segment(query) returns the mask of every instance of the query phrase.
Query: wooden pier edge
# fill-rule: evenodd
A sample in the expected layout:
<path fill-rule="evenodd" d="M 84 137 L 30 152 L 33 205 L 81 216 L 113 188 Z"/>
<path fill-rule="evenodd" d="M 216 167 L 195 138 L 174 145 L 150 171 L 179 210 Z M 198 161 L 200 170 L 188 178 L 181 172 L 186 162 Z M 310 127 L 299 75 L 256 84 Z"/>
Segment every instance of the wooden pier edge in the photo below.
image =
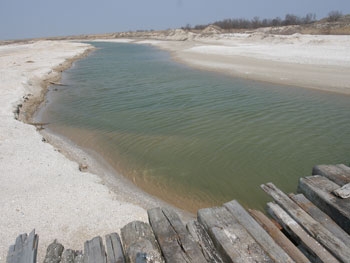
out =
<path fill-rule="evenodd" d="M 298 194 L 286 194 L 273 184 L 269 183 L 262 185 L 262 189 L 272 197 L 274 201 L 267 204 L 268 212 L 273 219 L 269 218 L 263 212 L 243 208 L 235 199 L 218 207 L 200 209 L 195 220 L 189 221 L 186 226 L 174 211 L 168 208 L 155 208 L 148 210 L 149 222 L 134 221 L 129 223 L 119 231 L 106 235 L 104 240 L 99 235 L 84 243 L 83 251 L 67 249 L 56 240 L 48 247 L 44 263 L 55 262 L 89 263 L 162 262 L 210 262 L 215 263 L 234 262 L 350 262 L 350 238 L 349 234 L 350 222 L 350 200 L 348 191 L 350 179 L 350 168 L 342 164 L 337 165 L 318 165 L 313 168 L 311 176 L 299 179 Z M 23 234 L 18 236 L 14 245 L 10 246 L 6 263 L 36 263 L 39 238 L 34 229 L 29 235 Z"/>

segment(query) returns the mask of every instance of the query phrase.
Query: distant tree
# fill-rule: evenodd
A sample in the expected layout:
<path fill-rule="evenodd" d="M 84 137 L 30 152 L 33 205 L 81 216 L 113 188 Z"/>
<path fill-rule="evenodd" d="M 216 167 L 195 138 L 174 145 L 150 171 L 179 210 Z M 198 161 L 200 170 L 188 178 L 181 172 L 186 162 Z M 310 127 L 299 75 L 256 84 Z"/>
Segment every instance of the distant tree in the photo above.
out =
<path fill-rule="evenodd" d="M 260 18 L 256 16 L 252 19 L 251 24 L 253 28 L 257 28 L 261 26 Z"/>
<path fill-rule="evenodd" d="M 280 17 L 276 17 L 276 18 L 272 20 L 272 26 L 281 26 L 282 24 L 282 19 Z"/>
<path fill-rule="evenodd" d="M 301 19 L 301 23 L 304 24 L 308 24 L 312 23 L 316 21 L 316 14 L 314 13 L 308 13 L 305 17 Z"/>
<path fill-rule="evenodd" d="M 192 28 L 190 24 L 188 22 L 185 27 L 185 30 L 190 30 Z"/>
<path fill-rule="evenodd" d="M 295 25 L 300 24 L 299 22 L 300 20 L 296 15 L 290 14 L 288 14 L 285 16 L 284 25 Z"/>
<path fill-rule="evenodd" d="M 333 22 L 337 21 L 343 16 L 341 12 L 339 11 L 331 11 L 332 12 L 329 12 L 327 21 L 328 20 L 329 22 Z"/>

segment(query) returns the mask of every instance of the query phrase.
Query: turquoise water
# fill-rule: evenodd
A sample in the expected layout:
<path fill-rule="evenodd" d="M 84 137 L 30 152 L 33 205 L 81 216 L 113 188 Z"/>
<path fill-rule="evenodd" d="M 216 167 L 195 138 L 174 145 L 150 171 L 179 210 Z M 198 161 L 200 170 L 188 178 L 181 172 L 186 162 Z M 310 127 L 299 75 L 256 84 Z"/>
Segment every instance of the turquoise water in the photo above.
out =
<path fill-rule="evenodd" d="M 258 185 L 271 181 L 286 192 L 295 192 L 299 177 L 310 175 L 313 165 L 324 163 L 350 163 L 350 96 L 329 93 L 293 87 L 286 87 L 227 77 L 219 74 L 196 70 L 172 61 L 168 53 L 145 45 L 106 43 L 93 43 L 98 49 L 86 58 L 77 62 L 73 68 L 65 72 L 62 81 L 69 86 L 52 87 L 49 93 L 49 102 L 45 108 L 41 121 L 50 123 L 49 128 L 70 138 L 81 146 L 93 149 L 101 154 L 121 173 L 143 189 L 182 208 L 193 211 L 201 207 L 216 205 L 235 199 L 252 208 L 263 208 L 268 198 Z"/>

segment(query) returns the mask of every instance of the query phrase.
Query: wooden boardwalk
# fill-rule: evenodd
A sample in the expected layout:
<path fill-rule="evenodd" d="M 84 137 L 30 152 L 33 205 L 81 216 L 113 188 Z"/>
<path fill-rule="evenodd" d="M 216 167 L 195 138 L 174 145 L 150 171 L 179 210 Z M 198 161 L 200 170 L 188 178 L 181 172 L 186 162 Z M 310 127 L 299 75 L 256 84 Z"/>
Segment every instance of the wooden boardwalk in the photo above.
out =
<path fill-rule="evenodd" d="M 312 176 L 300 178 L 298 186 L 297 194 L 285 194 L 272 183 L 268 183 L 261 186 L 266 193 L 271 196 L 274 201 L 267 204 L 267 210 L 272 218 L 257 210 L 246 210 L 235 200 L 218 207 L 199 209 L 196 219 L 184 225 L 179 216 L 172 210 L 165 208 L 155 208 L 148 210 L 149 223 L 137 221 L 129 223 L 120 230 L 120 237 L 116 232 L 106 236 L 104 243 L 102 237 L 97 237 L 85 242 L 83 251 L 75 251 L 67 249 L 55 241 L 48 247 L 44 263 L 74 263 L 78 262 L 89 263 L 110 263 L 133 262 L 139 263 L 154 262 L 214 262 L 350 262 L 350 168 L 344 165 L 318 165 L 313 168 Z M 29 235 L 23 234 L 17 238 L 14 245 L 10 247 L 7 259 L 7 263 L 29 263 L 36 262 L 36 258 L 38 243 L 38 237 L 33 230 Z"/>

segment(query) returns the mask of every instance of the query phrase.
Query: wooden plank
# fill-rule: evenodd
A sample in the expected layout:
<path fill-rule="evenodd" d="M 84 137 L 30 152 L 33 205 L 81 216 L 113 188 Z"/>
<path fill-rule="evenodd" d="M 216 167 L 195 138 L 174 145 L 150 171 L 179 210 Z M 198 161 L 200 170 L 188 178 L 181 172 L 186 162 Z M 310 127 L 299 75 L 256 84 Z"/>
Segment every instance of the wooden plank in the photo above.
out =
<path fill-rule="evenodd" d="M 58 240 L 54 240 L 54 242 L 49 245 L 47 249 L 45 258 L 43 262 L 46 263 L 57 263 L 61 262 L 61 258 L 64 248 L 65 247 L 61 244 L 56 241 Z"/>
<path fill-rule="evenodd" d="M 256 220 L 269 234 L 284 251 L 296 262 L 301 263 L 306 263 L 310 262 L 308 258 L 288 239 L 272 221 L 265 215 L 261 212 L 256 210 L 249 210 L 250 213 Z"/>
<path fill-rule="evenodd" d="M 35 234 L 35 228 L 29 235 L 25 234 L 22 234 L 17 237 L 14 245 L 10 246 L 7 257 L 6 262 L 9 263 L 36 263 L 37 253 L 39 238 L 37 234 Z"/>
<path fill-rule="evenodd" d="M 211 239 L 207 232 L 205 231 L 203 226 L 197 221 L 194 220 L 187 223 L 186 227 L 188 231 L 200 247 L 207 261 L 207 262 L 216 263 L 222 263 L 224 262 L 215 247 L 212 240 Z"/>
<path fill-rule="evenodd" d="M 107 263 L 125 263 L 125 259 L 123 250 L 120 238 L 118 234 L 116 233 L 112 233 L 108 235 L 106 235 L 106 243 L 107 259 Z"/>
<path fill-rule="evenodd" d="M 314 239 L 310 235 L 304 231 L 304 229 L 277 204 L 269 202 L 267 205 L 268 211 L 273 218 L 278 221 L 293 239 L 294 241 L 303 246 L 306 251 L 307 251 L 309 256 L 311 256 L 312 261 L 319 262 L 333 262 L 335 263 L 339 261 L 323 247 Z"/>
<path fill-rule="evenodd" d="M 295 195 L 290 195 L 291 199 L 295 202 L 305 211 L 309 214 L 317 221 L 323 225 L 326 228 L 333 234 L 341 240 L 348 246 L 350 247 L 350 236 L 338 225 L 326 214 L 323 212 L 302 194 L 299 194 Z"/>
<path fill-rule="evenodd" d="M 121 235 L 123 243 L 125 254 L 125 258 L 127 262 L 164 262 L 158 245 L 153 232 L 149 224 L 139 221 L 135 221 L 128 224 L 121 229 Z"/>
<path fill-rule="evenodd" d="M 86 241 L 84 245 L 84 263 L 106 263 L 106 255 L 105 250 L 102 239 L 100 236 L 98 236 L 89 241 Z"/>
<path fill-rule="evenodd" d="M 198 220 L 204 227 L 212 239 L 217 249 L 225 262 L 274 262 L 265 252 L 261 247 L 242 226 L 238 222 L 227 209 L 223 207 L 215 207 L 213 208 L 200 209 L 198 212 Z"/>
<path fill-rule="evenodd" d="M 151 225 L 159 244 L 165 259 L 168 262 L 207 262 L 199 247 L 189 234 L 179 217 L 174 211 L 163 208 L 156 208 L 148 210 L 149 220 Z"/>
<path fill-rule="evenodd" d="M 344 199 L 338 198 L 331 193 L 340 186 L 332 182 L 326 178 L 322 176 L 309 176 L 311 177 L 300 178 L 298 186 L 298 192 L 304 194 L 306 198 L 307 198 L 328 215 L 340 226 L 350 235 L 350 199 Z"/>
<path fill-rule="evenodd" d="M 235 200 L 224 204 L 224 206 L 237 220 L 249 233 L 260 245 L 271 258 L 276 262 L 286 263 L 289 262 L 294 262 L 285 251 L 281 249 L 266 231 L 262 228 L 240 204 Z"/>
<path fill-rule="evenodd" d="M 350 197 L 350 183 L 349 183 L 345 185 L 344 185 L 340 188 L 337 189 L 333 191 L 334 194 L 339 197 L 345 199 Z"/>
<path fill-rule="evenodd" d="M 280 190 L 272 183 L 269 183 L 261 186 L 263 190 L 267 193 L 296 221 L 306 230 L 306 232 L 314 238 L 321 244 L 326 248 L 336 257 L 340 260 L 344 262 L 349 262 L 350 258 L 350 252 L 347 246 L 343 242 L 315 220 L 301 208 L 285 194 Z"/>
<path fill-rule="evenodd" d="M 76 251 L 71 249 L 67 249 L 63 251 L 62 256 L 61 263 L 83 263 L 83 255 L 81 251 Z"/>
<path fill-rule="evenodd" d="M 350 183 L 350 167 L 347 166 L 343 164 L 338 164 L 336 165 L 318 165 L 314 166 L 312 171 L 312 175 L 320 175 L 326 177 L 330 180 L 341 186 Z"/>

